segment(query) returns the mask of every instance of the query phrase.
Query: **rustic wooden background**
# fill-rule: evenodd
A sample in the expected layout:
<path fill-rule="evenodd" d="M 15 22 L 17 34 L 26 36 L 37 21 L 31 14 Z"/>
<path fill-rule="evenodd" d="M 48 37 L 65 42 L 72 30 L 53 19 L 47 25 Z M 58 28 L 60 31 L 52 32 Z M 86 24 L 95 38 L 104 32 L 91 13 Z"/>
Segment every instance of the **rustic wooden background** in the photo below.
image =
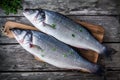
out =
<path fill-rule="evenodd" d="M 41 8 L 53 10 L 64 14 L 68 16 L 73 18 L 77 18 L 84 21 L 103 26 L 105 29 L 105 35 L 103 44 L 107 45 L 117 50 L 118 52 L 112 57 L 113 59 L 112 61 L 108 60 L 102 60 L 104 63 L 106 67 L 106 69 L 105 76 L 100 77 L 92 74 L 84 73 L 81 72 L 68 70 L 62 69 L 57 68 L 46 63 L 40 62 L 35 60 L 33 56 L 31 55 L 20 46 L 14 39 L 10 39 L 6 37 L 0 33 L 0 80 L 105 80 L 103 79 L 110 80 L 120 80 L 120 1 L 118 0 L 24 0 L 23 3 L 23 7 L 26 8 Z M 5 15 L 3 10 L 0 9 L 0 27 L 8 20 L 17 21 L 15 22 L 25 23 L 31 25 L 31 23 L 22 15 L 22 11 L 19 11 L 18 14 L 14 15 L 14 14 Z"/>

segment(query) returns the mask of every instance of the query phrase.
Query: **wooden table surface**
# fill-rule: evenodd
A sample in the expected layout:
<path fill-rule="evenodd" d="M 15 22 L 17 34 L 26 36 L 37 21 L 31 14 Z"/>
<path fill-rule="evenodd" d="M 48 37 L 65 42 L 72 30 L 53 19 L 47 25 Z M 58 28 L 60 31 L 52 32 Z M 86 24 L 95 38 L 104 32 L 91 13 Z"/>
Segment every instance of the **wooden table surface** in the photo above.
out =
<path fill-rule="evenodd" d="M 102 61 L 105 65 L 106 70 L 105 72 L 105 76 L 98 76 L 91 74 L 81 72 L 77 71 L 68 70 L 62 69 L 57 68 L 53 66 L 43 62 L 36 61 L 33 56 L 23 49 L 14 39 L 10 39 L 6 37 L 0 33 L 0 80 L 105 80 L 103 79 L 110 80 L 120 80 L 120 2 L 117 0 L 35 0 L 24 0 L 23 3 L 23 7 L 32 9 L 35 8 L 41 8 L 53 10 L 64 14 L 65 15 L 72 18 L 76 18 L 87 22 L 103 26 L 105 30 L 105 35 L 104 39 L 103 44 L 107 45 L 117 50 L 118 52 L 114 55 L 112 57 L 112 61 L 104 59 L 102 59 Z M 8 20 L 14 21 L 27 24 L 29 25 L 33 25 L 23 16 L 22 11 L 19 11 L 18 14 L 13 14 L 5 15 L 3 11 L 3 10 L 0 9 L 0 27 Z"/>

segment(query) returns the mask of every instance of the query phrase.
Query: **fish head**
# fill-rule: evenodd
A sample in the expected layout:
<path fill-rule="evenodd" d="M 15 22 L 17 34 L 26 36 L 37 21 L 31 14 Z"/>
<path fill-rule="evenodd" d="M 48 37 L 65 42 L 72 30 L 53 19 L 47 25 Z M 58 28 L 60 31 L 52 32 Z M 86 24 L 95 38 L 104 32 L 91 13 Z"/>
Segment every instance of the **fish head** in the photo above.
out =
<path fill-rule="evenodd" d="M 32 32 L 29 30 L 15 29 L 11 29 L 12 32 L 17 41 L 21 44 L 27 45 L 31 43 L 32 43 Z"/>
<path fill-rule="evenodd" d="M 25 9 L 23 12 L 23 14 L 28 20 L 36 22 L 40 22 L 39 23 L 44 21 L 45 19 L 45 14 L 44 10 L 40 9 Z"/>

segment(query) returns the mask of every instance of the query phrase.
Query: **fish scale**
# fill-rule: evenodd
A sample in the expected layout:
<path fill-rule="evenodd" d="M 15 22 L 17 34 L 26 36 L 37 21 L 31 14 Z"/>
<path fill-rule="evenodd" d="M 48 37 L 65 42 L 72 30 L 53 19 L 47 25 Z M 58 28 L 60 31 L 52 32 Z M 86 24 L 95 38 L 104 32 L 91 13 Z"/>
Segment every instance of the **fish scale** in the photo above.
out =
<path fill-rule="evenodd" d="M 66 26 L 64 28 L 66 28 L 69 29 L 69 31 L 73 31 L 71 33 L 73 32 L 73 33 L 80 34 L 76 36 L 79 36 L 80 39 L 80 41 L 81 39 L 86 39 L 86 37 L 83 36 L 88 36 L 88 37 L 91 37 L 92 39 L 95 41 L 95 39 L 92 38 L 92 36 L 90 36 L 90 34 L 84 28 L 77 24 L 77 25 L 71 20 L 67 18 L 65 16 L 62 16 L 62 15 L 55 13 L 53 14 L 53 12 L 49 12 L 49 14 L 52 14 L 47 16 L 52 16 L 50 17 L 51 19 L 49 20 L 53 22 L 49 22 L 49 23 L 53 23 L 54 22 L 55 25 L 57 22 L 59 22 L 58 20 L 61 20 L 61 25 Z M 74 29 L 74 25 L 76 25 L 75 27 L 76 27 L 76 29 Z M 59 17 L 54 17 L 54 16 L 58 16 L 59 15 Z M 79 31 L 79 30 L 82 30 L 82 32 Z M 62 26 L 59 27 L 62 28 Z M 57 21 L 55 19 L 57 19 Z M 70 28 L 69 26 L 71 26 Z M 52 19 L 52 18 L 54 18 Z M 64 22 L 66 22 L 64 23 Z M 46 12 L 47 13 L 47 12 Z M 51 18 L 52 17 L 52 18 Z M 53 21 L 52 21 L 53 20 Z M 67 31 L 66 31 L 67 32 Z M 64 34 L 64 33 L 63 34 Z"/>
<path fill-rule="evenodd" d="M 41 9 L 42 10 L 25 10 L 23 13 L 28 20 L 37 28 L 41 31 L 56 38 L 57 39 L 69 45 L 79 48 L 87 49 L 95 51 L 99 54 L 101 54 L 105 55 L 107 50 L 107 48 L 96 40 L 86 29 L 77 23 L 65 16 L 59 13 L 53 11 Z M 36 22 L 33 21 L 37 14 L 38 17 L 36 18 Z M 50 27 L 54 24 L 55 25 L 54 27 L 56 28 Z M 47 24 L 48 25 L 44 25 L 43 23 Z M 28 14 L 30 13 L 32 12 L 32 14 Z"/>
<path fill-rule="evenodd" d="M 99 65 L 92 63 L 88 61 L 79 55 L 77 52 L 67 45 L 59 41 L 53 37 L 51 36 L 47 36 L 49 35 L 36 31 L 27 30 L 17 29 L 12 29 L 12 33 L 13 33 L 16 39 L 24 49 L 25 49 L 32 54 L 38 57 L 45 62 L 46 62 L 60 68 L 72 69 L 83 70 L 91 73 L 95 73 L 99 71 L 100 69 Z M 18 41 L 22 38 L 24 37 L 24 42 L 22 43 Z M 28 46 L 31 44 L 34 46 L 32 47 Z M 54 51 L 53 48 L 56 48 Z"/>

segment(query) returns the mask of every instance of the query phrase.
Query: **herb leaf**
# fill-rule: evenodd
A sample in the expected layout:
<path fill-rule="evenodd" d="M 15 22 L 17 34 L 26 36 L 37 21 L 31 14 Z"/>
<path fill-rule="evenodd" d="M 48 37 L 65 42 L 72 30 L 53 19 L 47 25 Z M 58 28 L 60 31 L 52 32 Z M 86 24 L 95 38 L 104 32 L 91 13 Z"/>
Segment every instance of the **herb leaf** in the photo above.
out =
<path fill-rule="evenodd" d="M 82 32 L 82 29 L 78 30 L 81 32 Z"/>
<path fill-rule="evenodd" d="M 56 48 L 52 48 L 53 51 L 56 51 Z"/>
<path fill-rule="evenodd" d="M 42 50 L 41 48 L 41 52 L 44 52 L 43 48 Z"/>
<path fill-rule="evenodd" d="M 72 37 L 75 37 L 75 34 L 72 34 Z"/>
<path fill-rule="evenodd" d="M 67 57 L 67 54 L 63 54 L 63 57 Z"/>
<path fill-rule="evenodd" d="M 0 3 L 0 7 L 4 10 L 7 15 L 10 13 L 12 13 L 16 14 L 18 9 L 22 9 L 22 5 L 20 4 L 22 4 L 22 0 L 1 0 Z"/>
<path fill-rule="evenodd" d="M 56 29 L 56 24 L 52 24 L 51 27 L 55 29 Z"/>
<path fill-rule="evenodd" d="M 73 54 L 73 51 L 70 50 L 69 53 L 72 54 Z"/>
<path fill-rule="evenodd" d="M 46 56 L 42 54 L 41 56 L 43 57 Z"/>

